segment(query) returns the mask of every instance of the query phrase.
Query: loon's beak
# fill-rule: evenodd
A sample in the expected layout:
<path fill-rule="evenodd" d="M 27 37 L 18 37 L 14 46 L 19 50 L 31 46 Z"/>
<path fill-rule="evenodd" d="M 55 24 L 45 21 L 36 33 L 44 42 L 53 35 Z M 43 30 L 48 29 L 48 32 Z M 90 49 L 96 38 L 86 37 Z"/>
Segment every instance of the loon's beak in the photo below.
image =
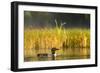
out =
<path fill-rule="evenodd" d="M 60 50 L 56 48 L 55 50 Z"/>

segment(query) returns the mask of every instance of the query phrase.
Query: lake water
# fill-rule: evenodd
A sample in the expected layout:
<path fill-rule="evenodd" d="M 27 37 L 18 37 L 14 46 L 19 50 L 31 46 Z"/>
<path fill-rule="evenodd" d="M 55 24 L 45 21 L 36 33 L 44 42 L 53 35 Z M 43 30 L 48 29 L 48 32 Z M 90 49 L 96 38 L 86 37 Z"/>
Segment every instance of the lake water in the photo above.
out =
<path fill-rule="evenodd" d="M 69 60 L 82 59 L 89 59 L 90 57 L 90 48 L 69 48 L 65 49 L 64 48 L 61 52 L 60 50 L 60 55 L 58 51 L 57 54 L 58 56 L 54 57 L 50 56 L 52 57 L 39 57 L 35 56 L 24 58 L 25 63 L 26 62 L 35 61 L 44 61 L 57 60 Z"/>

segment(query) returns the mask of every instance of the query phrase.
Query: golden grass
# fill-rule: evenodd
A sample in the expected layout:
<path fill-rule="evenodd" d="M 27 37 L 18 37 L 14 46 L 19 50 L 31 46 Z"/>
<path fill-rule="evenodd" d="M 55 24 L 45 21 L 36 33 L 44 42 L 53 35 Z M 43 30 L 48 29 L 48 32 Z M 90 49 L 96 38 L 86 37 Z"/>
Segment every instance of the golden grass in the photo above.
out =
<path fill-rule="evenodd" d="M 24 32 L 24 56 L 27 57 L 35 56 L 39 53 L 50 53 L 51 50 L 50 49 L 54 47 L 57 48 L 61 49 L 58 51 L 58 54 L 62 54 L 61 53 L 63 54 L 62 49 L 73 48 L 90 48 L 90 30 L 88 29 L 78 29 L 80 28 L 73 29 L 55 28 L 49 29 L 51 28 L 46 28 L 42 29 L 25 29 Z"/>

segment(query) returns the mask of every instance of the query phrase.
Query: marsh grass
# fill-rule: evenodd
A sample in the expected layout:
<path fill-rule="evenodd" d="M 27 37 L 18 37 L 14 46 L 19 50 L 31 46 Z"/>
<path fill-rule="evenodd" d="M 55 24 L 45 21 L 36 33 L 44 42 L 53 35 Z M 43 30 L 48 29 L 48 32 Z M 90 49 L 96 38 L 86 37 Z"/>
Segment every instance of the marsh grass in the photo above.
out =
<path fill-rule="evenodd" d="M 87 50 L 85 49 L 84 48 L 90 49 L 90 30 L 88 29 L 78 29 L 80 28 L 67 29 L 60 27 L 61 28 L 57 27 L 55 28 L 51 28 L 37 29 L 33 28 L 35 29 L 30 29 L 28 28 L 24 30 L 24 57 L 28 57 L 37 56 L 38 53 L 46 53 L 50 54 L 51 52 L 51 50 L 50 49 L 54 47 L 57 48 L 61 49 L 58 52 L 57 50 L 57 54 L 62 54 L 62 56 L 65 52 L 65 54 L 67 53 L 68 55 L 68 51 L 64 52 L 65 50 L 70 49 L 70 52 L 75 50 L 74 49 L 74 48 L 78 48 L 76 49 L 82 48 L 84 49 L 83 52 L 84 52 Z M 86 53 L 83 54 L 88 55 L 89 53 L 88 54 Z"/>

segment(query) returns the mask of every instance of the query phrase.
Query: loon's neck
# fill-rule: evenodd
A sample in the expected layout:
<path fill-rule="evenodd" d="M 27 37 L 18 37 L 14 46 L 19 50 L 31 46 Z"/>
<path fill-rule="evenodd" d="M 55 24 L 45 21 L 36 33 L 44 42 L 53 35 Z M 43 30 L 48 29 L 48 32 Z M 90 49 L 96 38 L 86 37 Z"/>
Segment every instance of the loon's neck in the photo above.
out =
<path fill-rule="evenodd" d="M 56 53 L 52 55 L 56 57 L 58 55 Z"/>

